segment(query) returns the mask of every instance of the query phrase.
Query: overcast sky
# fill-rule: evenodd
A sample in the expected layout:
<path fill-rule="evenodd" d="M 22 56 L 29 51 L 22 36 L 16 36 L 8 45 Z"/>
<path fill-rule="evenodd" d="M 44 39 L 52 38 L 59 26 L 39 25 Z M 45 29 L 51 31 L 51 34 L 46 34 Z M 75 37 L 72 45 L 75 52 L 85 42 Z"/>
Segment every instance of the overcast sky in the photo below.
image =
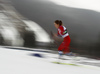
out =
<path fill-rule="evenodd" d="M 99 12 L 100 12 L 100 0 L 49 0 L 57 4 L 66 6 L 71 7 L 85 9 L 93 10 Z"/>

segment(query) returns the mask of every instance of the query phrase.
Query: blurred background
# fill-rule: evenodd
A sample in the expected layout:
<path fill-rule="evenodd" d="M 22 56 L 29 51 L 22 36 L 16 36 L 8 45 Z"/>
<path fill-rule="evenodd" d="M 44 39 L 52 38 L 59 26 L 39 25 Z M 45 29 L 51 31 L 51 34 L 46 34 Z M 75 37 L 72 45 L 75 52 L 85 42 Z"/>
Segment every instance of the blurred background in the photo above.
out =
<path fill-rule="evenodd" d="M 99 0 L 79 0 L 75 1 L 71 0 L 0 0 L 0 45 L 3 46 L 12 46 L 19 47 L 38 48 L 46 48 L 50 50 L 54 50 L 57 51 L 57 47 L 55 43 L 54 45 L 54 41 L 51 36 L 50 33 L 52 30 L 55 34 L 57 31 L 57 30 L 54 26 L 54 21 L 58 19 L 63 21 L 63 23 L 67 28 L 71 38 L 71 42 L 70 46 L 71 51 L 72 51 L 81 55 L 87 55 L 93 57 L 100 57 L 100 4 Z"/>

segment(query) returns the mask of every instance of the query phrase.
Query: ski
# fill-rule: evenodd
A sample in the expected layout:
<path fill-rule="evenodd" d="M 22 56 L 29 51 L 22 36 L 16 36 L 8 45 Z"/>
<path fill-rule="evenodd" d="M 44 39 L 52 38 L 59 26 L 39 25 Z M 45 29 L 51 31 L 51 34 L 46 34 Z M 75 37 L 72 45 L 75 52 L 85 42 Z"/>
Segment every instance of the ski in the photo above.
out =
<path fill-rule="evenodd" d="M 80 65 L 70 63 L 66 63 L 58 62 L 51 62 L 57 64 L 67 65 L 78 66 Z"/>

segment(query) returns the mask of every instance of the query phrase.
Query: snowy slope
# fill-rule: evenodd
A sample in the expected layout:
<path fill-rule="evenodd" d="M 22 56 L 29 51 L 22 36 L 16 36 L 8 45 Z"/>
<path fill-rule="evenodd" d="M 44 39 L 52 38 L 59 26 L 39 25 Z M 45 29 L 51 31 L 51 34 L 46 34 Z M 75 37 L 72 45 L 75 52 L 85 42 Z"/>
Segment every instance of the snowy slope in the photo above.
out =
<path fill-rule="evenodd" d="M 98 68 L 90 68 L 82 67 L 67 65 L 63 65 L 51 63 L 51 61 L 55 61 L 53 60 L 57 61 L 58 60 L 53 58 L 53 57 L 57 57 L 57 55 L 55 54 L 50 53 L 46 52 L 30 51 L 17 50 L 4 48 L 0 48 L 0 74 L 32 74 L 36 73 L 37 74 L 100 74 L 100 69 Z M 33 56 L 31 55 L 37 54 L 37 53 L 42 55 L 42 57 L 41 58 Z"/>

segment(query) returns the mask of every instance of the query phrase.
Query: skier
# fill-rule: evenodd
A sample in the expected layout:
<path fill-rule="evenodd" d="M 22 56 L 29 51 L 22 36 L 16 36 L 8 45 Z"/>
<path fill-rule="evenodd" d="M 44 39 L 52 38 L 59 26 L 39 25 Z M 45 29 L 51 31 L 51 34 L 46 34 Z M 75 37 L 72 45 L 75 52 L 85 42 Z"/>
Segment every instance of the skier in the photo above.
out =
<path fill-rule="evenodd" d="M 58 48 L 59 58 L 62 57 L 60 56 L 64 54 L 71 55 L 71 53 L 69 49 L 70 44 L 71 40 L 67 30 L 65 26 L 63 24 L 61 20 L 56 20 L 54 23 L 55 26 L 58 30 L 58 34 L 55 34 L 55 36 L 61 36 L 64 40 L 63 41 Z"/>

